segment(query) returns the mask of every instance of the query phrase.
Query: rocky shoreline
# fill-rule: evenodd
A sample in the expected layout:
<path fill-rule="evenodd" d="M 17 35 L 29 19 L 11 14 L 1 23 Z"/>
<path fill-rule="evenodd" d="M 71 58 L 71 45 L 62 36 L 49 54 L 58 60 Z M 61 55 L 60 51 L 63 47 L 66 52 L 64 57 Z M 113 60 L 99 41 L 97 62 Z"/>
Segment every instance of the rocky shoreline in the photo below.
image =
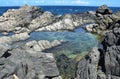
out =
<path fill-rule="evenodd" d="M 47 11 L 45 12 L 40 7 L 26 5 L 18 9 L 12 9 L 3 14 L 2 16 L 0 16 L 0 31 L 3 35 L 2 37 L 0 37 L 0 79 L 120 79 L 120 12 L 112 13 L 112 10 L 109 9 L 107 6 L 107 5 L 103 5 L 99 7 L 96 12 L 90 11 L 85 13 L 66 14 L 61 16 L 53 14 L 53 13 Z M 88 32 L 95 33 L 97 34 L 104 37 L 104 40 L 103 39 L 101 44 L 103 45 L 103 48 L 94 47 L 88 54 L 83 57 L 78 62 L 75 62 L 68 58 L 65 55 L 60 55 L 58 58 L 60 57 L 61 59 L 55 59 L 54 55 L 51 52 L 50 53 L 46 53 L 42 51 L 45 51 L 46 50 L 58 46 L 64 43 L 62 40 L 55 40 L 50 42 L 46 40 L 40 40 L 40 41 L 33 40 L 33 41 L 28 41 L 24 43 L 24 41 L 30 38 L 30 34 L 35 31 L 39 31 L 42 32 L 42 31 L 73 31 L 75 28 L 82 27 L 85 28 Z M 74 76 L 70 75 L 72 72 L 70 71 L 71 73 L 67 74 L 67 76 L 65 74 L 66 74 L 66 72 L 69 72 L 69 71 L 65 71 L 63 70 L 63 72 L 65 72 L 65 74 L 61 75 L 61 71 L 59 71 L 57 66 L 60 66 L 60 69 L 61 67 L 65 67 L 63 69 L 66 69 L 71 70 L 68 67 L 70 67 L 73 68 L 74 70 L 73 70 Z M 64 65 L 60 65 L 61 63 L 57 63 L 58 61 L 61 61 L 63 63 L 62 57 L 65 60 L 65 64 Z M 16 46 L 16 43 L 21 41 L 23 44 L 20 43 L 18 46 Z M 8 34 L 12 32 L 14 34 L 10 36 L 7 36 Z M 69 66 L 69 65 L 75 64 L 75 66 Z M 63 75 L 65 75 L 66 77 L 63 78 Z M 66 62 L 70 63 L 70 64 L 66 64 Z M 68 75 L 70 75 L 70 77 L 67 77 Z M 85 27 L 82 26 L 87 25 Z M 75 67 L 77 65 L 77 68 Z M 15 45 L 14 47 L 13 44 Z M 57 65 L 56 64 L 57 63 Z"/>

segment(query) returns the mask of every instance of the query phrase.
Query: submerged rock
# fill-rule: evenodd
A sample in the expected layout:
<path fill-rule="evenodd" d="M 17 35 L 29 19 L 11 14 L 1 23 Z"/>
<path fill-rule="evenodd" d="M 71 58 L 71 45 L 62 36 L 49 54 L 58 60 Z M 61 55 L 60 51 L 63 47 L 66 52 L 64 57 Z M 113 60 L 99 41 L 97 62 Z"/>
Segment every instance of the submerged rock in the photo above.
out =
<path fill-rule="evenodd" d="M 33 40 L 35 41 L 30 41 L 25 44 L 25 46 L 23 46 L 23 49 L 32 50 L 37 51 L 41 51 L 52 48 L 53 47 L 57 46 L 63 43 L 62 42 L 62 41 L 55 40 L 51 42 L 47 41 L 48 40 L 43 40 L 37 41 Z"/>

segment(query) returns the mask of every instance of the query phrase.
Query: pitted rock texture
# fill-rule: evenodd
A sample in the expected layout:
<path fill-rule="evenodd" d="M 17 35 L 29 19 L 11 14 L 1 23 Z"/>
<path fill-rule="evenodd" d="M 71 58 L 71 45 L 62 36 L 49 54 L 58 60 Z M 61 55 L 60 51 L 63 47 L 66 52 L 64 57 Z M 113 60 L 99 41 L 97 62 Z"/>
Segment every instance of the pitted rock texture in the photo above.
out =
<path fill-rule="evenodd" d="M 59 72 L 55 63 L 55 60 L 52 54 L 50 53 L 45 53 L 32 51 L 28 51 L 19 49 L 12 49 L 14 50 L 6 51 L 7 52 L 2 51 L 0 52 L 4 52 L 2 56 L 2 53 L 0 53 L 1 54 L 0 61 L 0 71 L 1 69 L 0 74 L 1 72 L 0 77 L 0 79 L 12 79 L 17 77 L 19 79 L 44 79 L 48 78 L 52 79 L 56 78 L 54 79 L 61 79 L 61 77 L 59 77 Z"/>
<path fill-rule="evenodd" d="M 103 45 L 103 49 L 100 49 L 96 51 L 92 52 L 91 52 L 82 60 L 78 63 L 77 72 L 77 78 L 75 79 L 120 79 L 120 28 L 118 27 L 115 28 L 107 33 L 102 43 Z M 95 53 L 99 53 L 97 54 L 95 56 Z M 96 61 L 98 62 L 95 62 Z"/>

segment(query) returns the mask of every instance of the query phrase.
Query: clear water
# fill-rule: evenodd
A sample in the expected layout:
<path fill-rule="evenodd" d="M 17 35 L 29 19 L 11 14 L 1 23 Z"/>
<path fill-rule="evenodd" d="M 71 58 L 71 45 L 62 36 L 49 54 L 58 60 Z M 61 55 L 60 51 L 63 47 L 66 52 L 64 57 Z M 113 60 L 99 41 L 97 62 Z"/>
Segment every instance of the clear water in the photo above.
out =
<path fill-rule="evenodd" d="M 86 33 L 84 29 L 80 28 L 79 28 L 74 32 L 34 32 L 30 34 L 31 38 L 29 39 L 36 40 L 46 40 L 50 41 L 57 40 L 63 40 L 63 42 L 66 42 L 62 44 L 64 45 L 61 45 L 56 48 L 55 48 L 54 52 L 55 50 L 58 51 L 62 51 L 60 50 L 69 51 L 73 53 L 76 53 L 77 51 L 80 52 L 88 51 L 89 50 L 95 46 L 98 46 L 98 41 L 95 36 L 89 33 Z"/>

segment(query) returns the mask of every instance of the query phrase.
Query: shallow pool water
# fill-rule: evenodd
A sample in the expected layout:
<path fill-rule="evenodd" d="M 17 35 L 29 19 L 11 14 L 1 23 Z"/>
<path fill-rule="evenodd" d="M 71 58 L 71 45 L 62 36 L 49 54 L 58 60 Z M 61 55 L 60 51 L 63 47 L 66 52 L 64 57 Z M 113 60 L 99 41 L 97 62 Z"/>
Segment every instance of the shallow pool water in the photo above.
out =
<path fill-rule="evenodd" d="M 98 46 L 98 41 L 96 37 L 94 37 L 96 36 L 90 33 L 88 33 L 82 28 L 79 28 L 75 29 L 72 33 L 71 31 L 59 32 L 32 32 L 30 35 L 30 39 L 23 41 L 18 42 L 13 44 L 12 46 L 15 47 L 13 46 L 17 47 L 16 46 L 18 47 L 21 46 L 22 42 L 24 44 L 25 42 L 33 40 L 39 41 L 40 40 L 46 40 L 50 41 L 57 40 L 63 40 L 61 41 L 65 42 L 60 45 L 51 49 L 49 49 L 46 51 L 44 52 L 63 52 L 76 53 L 80 53 L 86 51 L 88 51 L 95 46 Z M 6 36 L 10 36 L 15 34 L 14 33 L 10 33 Z M 0 37 L 5 36 L 2 34 L 0 34 Z"/>
<path fill-rule="evenodd" d="M 88 33 L 83 29 L 82 28 L 78 28 L 74 31 L 76 32 L 34 32 L 30 34 L 31 39 L 30 37 L 30 39 L 35 40 L 46 40 L 50 41 L 57 40 L 63 40 L 64 42 L 62 45 L 55 47 L 47 51 L 51 52 L 56 51 L 58 52 L 59 51 L 64 51 L 74 53 L 78 53 L 86 51 L 88 51 L 95 46 L 98 46 L 98 41 L 96 37 L 92 34 Z"/>

